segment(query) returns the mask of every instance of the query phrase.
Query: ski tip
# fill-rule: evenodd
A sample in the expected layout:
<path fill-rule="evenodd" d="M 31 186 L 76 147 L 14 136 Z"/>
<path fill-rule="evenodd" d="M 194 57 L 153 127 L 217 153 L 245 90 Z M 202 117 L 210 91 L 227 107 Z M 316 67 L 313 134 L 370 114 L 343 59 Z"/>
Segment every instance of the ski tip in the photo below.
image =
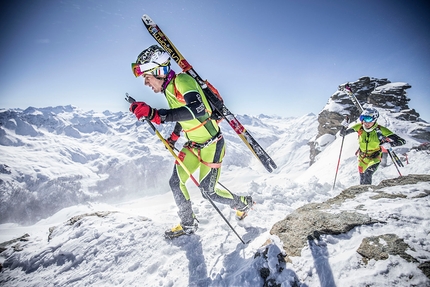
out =
<path fill-rule="evenodd" d="M 272 167 L 270 166 L 265 166 L 266 170 L 270 173 L 274 172 L 273 171 Z"/>
<path fill-rule="evenodd" d="M 155 25 L 155 23 L 147 14 L 143 14 L 143 17 L 142 15 L 141 19 L 145 25 L 151 25 L 151 26 Z"/>
<path fill-rule="evenodd" d="M 277 165 L 275 163 L 272 159 L 270 159 L 264 164 L 263 164 L 266 169 L 269 173 L 273 172 L 273 170 L 277 169 Z"/>
<path fill-rule="evenodd" d="M 277 167 L 277 166 L 273 160 L 272 159 L 270 163 L 271 165 L 273 170 L 278 168 Z"/>

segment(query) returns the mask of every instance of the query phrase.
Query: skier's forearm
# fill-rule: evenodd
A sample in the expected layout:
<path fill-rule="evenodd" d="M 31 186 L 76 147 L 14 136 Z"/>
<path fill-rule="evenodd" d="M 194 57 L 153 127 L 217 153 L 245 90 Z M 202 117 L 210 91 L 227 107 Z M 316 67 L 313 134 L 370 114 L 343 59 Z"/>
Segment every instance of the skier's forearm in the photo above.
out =
<path fill-rule="evenodd" d="M 200 116 L 205 115 L 203 111 L 202 115 L 193 113 L 193 107 L 188 106 L 184 106 L 179 108 L 173 109 L 162 109 L 158 110 L 158 112 L 163 122 L 174 122 L 191 120 Z"/>
<path fill-rule="evenodd" d="M 205 115 L 206 111 L 205 107 L 202 101 L 200 93 L 195 92 L 189 92 L 184 95 L 184 98 L 186 105 L 182 107 L 174 109 L 160 109 L 158 112 L 163 120 L 163 122 L 174 122 L 191 120 Z"/>
<path fill-rule="evenodd" d="M 391 146 L 395 147 L 396 146 L 400 146 L 405 144 L 407 142 L 404 139 L 395 134 L 393 134 L 386 137 L 389 138 Z"/>
<path fill-rule="evenodd" d="M 341 133 L 344 137 L 345 136 L 354 132 L 355 132 L 355 130 L 351 128 L 345 130 Z"/>
<path fill-rule="evenodd" d="M 182 127 L 180 123 L 178 122 L 177 121 L 173 131 L 171 132 L 174 134 L 178 136 L 180 136 L 180 132 L 182 131 Z"/>

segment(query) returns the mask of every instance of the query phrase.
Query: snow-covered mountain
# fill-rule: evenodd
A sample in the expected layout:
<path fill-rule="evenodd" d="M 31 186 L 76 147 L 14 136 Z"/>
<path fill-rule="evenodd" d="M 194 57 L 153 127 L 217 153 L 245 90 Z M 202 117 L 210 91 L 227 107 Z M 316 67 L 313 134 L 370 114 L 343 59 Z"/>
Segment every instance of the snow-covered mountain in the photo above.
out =
<path fill-rule="evenodd" d="M 189 187 L 195 211 L 200 223 L 198 234 L 170 241 L 162 239 L 163 231 L 177 223 L 176 207 L 167 184 L 174 163 L 170 154 L 146 126 L 128 112 L 121 113 L 82 111 L 74 106 L 0 110 L 0 185 L 1 191 L 0 222 L 1 262 L 4 267 L 0 275 L 1 286 L 302 286 L 424 286 L 430 286 L 428 267 L 430 260 L 430 243 L 429 236 L 430 216 L 428 212 L 430 183 L 422 177 L 407 184 L 397 183 L 388 188 L 384 181 L 399 178 L 398 172 L 390 161 L 374 174 L 374 185 L 383 184 L 378 187 L 369 186 L 367 190 L 347 189 L 358 183 L 355 153 L 357 146 L 356 137 L 352 134 L 345 137 L 335 189 L 332 189 L 342 139 L 335 133 L 321 133 L 321 115 L 335 110 L 342 115 L 352 107 L 331 100 L 340 96 L 336 91 L 319 115 L 310 114 L 297 118 L 283 118 L 275 116 L 237 116 L 272 157 L 279 167 L 272 173 L 268 174 L 226 123 L 221 125 L 228 146 L 220 182 L 238 194 L 252 195 L 257 204 L 245 221 L 235 221 L 233 212 L 225 206 L 218 207 L 248 244 L 244 245 L 190 182 Z M 343 232 L 330 234 L 320 230 L 317 236 L 298 246 L 298 255 L 286 248 L 286 239 L 275 234 L 272 227 L 285 220 L 315 209 L 328 214 L 359 213 L 372 219 L 372 224 L 357 225 Z M 397 118 L 401 111 L 381 107 L 381 123 L 407 140 L 407 145 L 394 149 L 406 166 L 399 169 L 405 179 L 416 174 L 430 175 L 430 156 L 423 139 L 416 137 L 417 128 L 429 132 L 427 122 Z M 367 258 L 362 244 L 384 246 L 394 238 L 406 245 L 403 253 L 395 254 L 388 252 L 385 258 Z M 157 127 L 164 136 L 170 135 L 172 125 L 162 125 Z M 306 223 L 296 224 L 297 234 L 301 234 Z M 307 219 L 314 219 L 317 226 L 317 213 L 308 213 Z M 311 143 L 318 151 L 311 161 Z M 343 201 L 333 199 L 343 194 Z M 333 123 L 335 132 L 339 125 Z"/>
<path fill-rule="evenodd" d="M 1 216 L 0 223 L 11 222 L 30 224 L 51 215 L 61 209 L 73 205 L 90 201 L 114 202 L 162 193 L 169 190 L 168 182 L 173 166 L 171 156 L 145 123 L 138 122 L 130 112 L 111 113 L 107 111 L 102 114 L 82 111 L 72 106 L 65 107 L 29 108 L 25 110 L 0 110 L 0 150 L 2 154 L 0 165 L 0 185 L 2 190 L 1 199 L 4 204 L 0 207 Z M 301 119 L 290 119 L 290 125 L 301 126 L 304 122 L 308 127 L 304 133 L 277 124 L 285 119 L 275 118 L 242 116 L 238 117 L 244 125 L 252 127 L 252 133 L 266 149 L 280 140 L 279 147 L 281 149 L 285 137 L 294 137 L 301 145 L 309 140 L 315 116 L 310 115 Z M 228 145 L 223 167 L 249 167 L 261 172 L 261 165 L 252 159 L 252 155 L 233 131 L 226 123 L 221 123 L 222 129 Z M 173 128 L 172 123 L 158 126 L 160 133 L 167 137 Z M 178 142 L 178 146 L 184 143 L 182 137 Z M 281 165 L 287 159 L 282 158 Z"/>

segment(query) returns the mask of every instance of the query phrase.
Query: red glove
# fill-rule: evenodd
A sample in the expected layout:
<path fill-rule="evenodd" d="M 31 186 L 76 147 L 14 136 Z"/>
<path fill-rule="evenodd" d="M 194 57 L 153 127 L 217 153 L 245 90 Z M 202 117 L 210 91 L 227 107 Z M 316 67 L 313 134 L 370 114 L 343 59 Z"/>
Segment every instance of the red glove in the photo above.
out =
<path fill-rule="evenodd" d="M 151 107 L 144 102 L 133 102 L 130 107 L 130 111 L 134 113 L 136 117 L 140 120 L 143 117 L 148 119 L 157 124 L 161 124 L 161 119 L 159 115 L 157 110 Z"/>

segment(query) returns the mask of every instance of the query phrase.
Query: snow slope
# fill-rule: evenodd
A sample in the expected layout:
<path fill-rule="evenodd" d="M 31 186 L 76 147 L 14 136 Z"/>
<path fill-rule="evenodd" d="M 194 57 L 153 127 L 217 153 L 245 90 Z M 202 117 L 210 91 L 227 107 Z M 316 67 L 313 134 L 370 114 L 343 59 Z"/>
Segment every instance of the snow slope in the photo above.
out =
<path fill-rule="evenodd" d="M 25 128 L 28 134 L 20 135 L 13 131 L 25 129 L 6 129 L 7 138 L 14 145 L 1 145 L 2 161 L 12 169 L 12 174 L 0 174 L 5 182 L 18 171 L 36 178 L 47 170 L 53 176 L 65 174 L 83 174 L 78 191 L 89 196 L 79 204 L 62 208 L 30 225 L 6 223 L 0 225 L 0 243 L 29 233 L 28 241 L 12 242 L 0 255 L 1 262 L 5 266 L 0 274 L 1 286 L 263 286 L 264 282 L 260 271 L 264 267 L 271 271 L 269 278 L 284 286 L 337 286 L 429 286 L 429 280 L 417 267 L 417 263 L 410 263 L 398 256 L 391 256 L 386 260 L 372 261 L 365 265 L 355 251 L 366 236 L 395 232 L 413 248 L 408 252 L 423 262 L 430 261 L 430 229 L 429 196 L 412 200 L 412 195 L 430 190 L 430 183 L 388 188 L 387 193 L 404 193 L 407 198 L 401 201 L 384 199 L 375 202 L 369 199 L 374 194 L 371 189 L 356 200 L 333 208 L 331 212 L 352 209 L 360 204 L 375 218 L 387 220 L 387 216 L 393 214 L 400 220 L 355 228 L 346 234 L 323 236 L 321 241 L 304 248 L 300 257 L 293 257 L 292 262 L 280 263 L 277 256 L 282 250 L 282 241 L 269 233 L 272 225 L 299 207 L 311 202 L 322 202 L 340 193 L 342 189 L 359 183 L 354 153 L 357 147 L 356 140 L 352 134 L 345 139 L 336 188 L 332 188 L 341 141 L 338 137 L 318 155 L 315 163 L 309 168 L 309 151 L 308 142 L 316 136 L 317 120 L 313 113 L 299 118 L 259 117 L 242 116 L 243 123 L 262 143 L 279 167 L 269 175 L 223 122 L 228 148 L 220 182 L 237 194 L 252 195 L 257 204 L 254 209 L 244 221 L 236 221 L 233 211 L 222 205 L 217 205 L 242 238 L 251 242 L 245 246 L 192 184 L 188 184 L 195 212 L 200 222 L 197 234 L 170 241 L 162 238 L 163 231 L 178 223 L 175 204 L 166 184 L 161 183 L 170 175 L 172 164 L 169 154 L 146 128 L 127 115 L 107 113 L 85 123 L 83 113 L 73 108 L 64 115 L 65 126 L 56 132 L 57 123 L 39 138 L 34 134 L 41 131 L 34 125 Z M 397 122 L 387 114 L 382 113 L 383 124 L 407 139 L 407 145 L 400 148 L 399 156 L 407 150 L 408 162 L 401 170 L 402 174 L 429 174 L 430 164 L 428 152 L 408 150 L 419 143 L 408 136 L 407 122 Z M 127 184 L 121 192 L 134 195 L 102 203 L 103 194 L 97 182 L 108 175 L 108 162 L 119 176 L 125 176 Z M 374 176 L 374 183 L 399 176 L 391 163 L 386 167 L 381 167 Z M 139 177 L 151 178 L 155 184 L 134 184 Z M 73 223 L 68 220 L 84 213 L 88 215 Z M 27 148 L 26 155 L 18 150 L 19 146 Z M 263 257 L 268 239 L 267 260 Z M 112 183 L 112 189 L 117 191 L 119 185 Z M 154 165 L 156 160 L 162 161 L 163 165 Z M 132 172 L 138 167 L 139 173 Z"/>

